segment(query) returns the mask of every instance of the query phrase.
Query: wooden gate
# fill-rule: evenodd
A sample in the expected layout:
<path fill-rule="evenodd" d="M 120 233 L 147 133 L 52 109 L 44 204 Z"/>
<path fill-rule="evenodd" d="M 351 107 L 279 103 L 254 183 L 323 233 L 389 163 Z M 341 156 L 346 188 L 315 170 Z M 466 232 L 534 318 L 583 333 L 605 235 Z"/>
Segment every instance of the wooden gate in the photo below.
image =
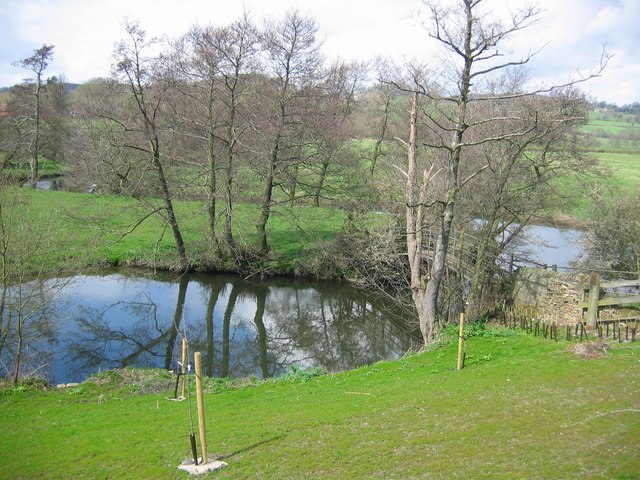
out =
<path fill-rule="evenodd" d="M 600 319 L 599 312 L 600 307 L 612 307 L 640 303 L 640 295 L 616 294 L 613 290 L 629 287 L 640 287 L 640 280 L 629 280 L 601 281 L 600 276 L 592 273 L 589 285 L 583 286 L 586 293 L 588 290 L 588 296 L 583 303 L 583 309 L 586 309 L 586 321 L 588 329 L 596 329 Z M 622 318 L 617 318 L 614 320 L 640 320 L 640 311 L 638 315 Z"/>

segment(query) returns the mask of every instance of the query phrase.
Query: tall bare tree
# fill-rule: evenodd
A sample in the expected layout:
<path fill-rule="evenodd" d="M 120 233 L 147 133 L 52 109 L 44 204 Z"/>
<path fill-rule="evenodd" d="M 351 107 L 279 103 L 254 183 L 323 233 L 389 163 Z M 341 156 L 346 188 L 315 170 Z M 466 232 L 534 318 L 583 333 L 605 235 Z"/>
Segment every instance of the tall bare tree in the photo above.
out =
<path fill-rule="evenodd" d="M 26 79 L 30 96 L 33 96 L 31 107 L 33 126 L 32 132 L 30 134 L 30 168 L 31 172 L 30 179 L 31 185 L 35 188 L 36 183 L 39 175 L 39 157 L 41 149 L 41 121 L 43 97 L 46 80 L 43 76 L 45 71 L 53 57 L 54 46 L 49 44 L 45 44 L 38 49 L 31 56 L 18 61 L 14 64 L 32 71 L 35 77 Z"/>
<path fill-rule="evenodd" d="M 261 211 L 257 226 L 259 251 L 265 254 L 269 250 L 266 227 L 271 213 L 274 188 L 282 182 L 284 171 L 294 163 L 300 142 L 300 131 L 303 125 L 304 98 L 320 70 L 322 60 L 319 51 L 320 44 L 317 38 L 318 25 L 312 18 L 301 15 L 298 11 L 293 10 L 288 12 L 280 21 L 268 23 L 262 35 L 262 44 L 266 54 L 266 70 L 273 77 L 268 80 L 270 88 L 265 93 L 268 111 L 262 134 L 268 147 L 268 154 L 263 166 L 263 189 L 261 197 Z"/>
<path fill-rule="evenodd" d="M 460 0 L 454 5 L 444 6 L 438 1 L 425 1 L 429 19 L 429 36 L 444 49 L 446 56 L 442 64 L 449 68 L 438 75 L 413 75 L 413 84 L 406 89 L 412 92 L 407 150 L 408 166 L 406 172 L 406 225 L 407 245 L 411 270 L 411 291 L 418 313 L 421 332 L 426 345 L 432 340 L 437 330 L 438 318 L 438 297 L 446 268 L 452 230 L 458 211 L 457 206 L 462 188 L 488 168 L 489 163 L 474 164 L 468 160 L 477 147 L 524 137 L 535 129 L 538 123 L 535 115 L 514 129 L 511 115 L 482 114 L 482 109 L 476 106 L 486 102 L 510 102 L 519 98 L 550 92 L 555 88 L 547 88 L 536 91 L 487 93 L 492 80 L 502 72 L 528 63 L 534 53 L 515 60 L 503 59 L 504 44 L 512 35 L 530 26 L 540 15 L 536 7 L 527 7 L 511 15 L 508 21 L 501 21 L 487 14 L 485 0 Z M 578 83 L 599 74 L 598 72 L 569 83 Z M 424 146 L 429 157 L 421 160 L 422 150 Z M 446 78 L 445 83 L 437 82 L 436 78 Z M 425 260 L 425 243 L 429 254 Z M 424 132 L 423 138 L 419 138 L 419 131 Z"/>
<path fill-rule="evenodd" d="M 336 164 L 338 159 L 345 150 L 349 139 L 352 138 L 352 129 L 348 122 L 355 107 L 355 98 L 364 76 L 364 65 L 347 63 L 337 60 L 329 67 L 322 80 L 310 95 L 310 104 L 309 108 L 310 124 L 315 161 L 313 165 L 317 173 L 317 180 L 313 188 L 313 198 L 315 206 L 319 206 L 321 196 L 325 187 L 325 183 L 331 166 Z"/>
<path fill-rule="evenodd" d="M 232 232 L 233 218 L 233 185 L 236 180 L 236 162 L 241 138 L 249 129 L 250 124 L 246 114 L 242 116 L 243 98 L 249 94 L 249 74 L 254 70 L 256 53 L 257 33 L 256 28 L 248 17 L 243 18 L 227 26 L 219 27 L 194 27 L 176 46 L 175 64 L 178 70 L 178 88 L 184 96 L 190 98 L 183 113 L 186 135 L 194 135 L 204 142 L 207 158 L 206 175 L 207 208 L 211 233 L 216 239 L 217 209 L 216 200 L 221 197 L 224 201 L 223 215 L 224 221 L 222 236 L 228 249 L 234 254 L 236 247 Z"/>
<path fill-rule="evenodd" d="M 220 101 L 224 113 L 221 119 L 221 126 L 216 137 L 223 145 L 224 176 L 223 195 L 225 208 L 223 236 L 227 245 L 234 254 L 236 247 L 232 232 L 233 214 L 233 185 L 235 181 L 236 162 L 241 140 L 250 127 L 250 119 L 246 114 L 241 116 L 242 98 L 248 95 L 250 83 L 247 79 L 254 70 L 257 52 L 257 30 L 249 18 L 246 16 L 226 27 L 213 30 L 203 36 L 203 40 L 208 43 L 209 47 L 220 57 L 219 74 L 221 81 Z"/>
<path fill-rule="evenodd" d="M 127 150 L 138 152 L 146 157 L 152 170 L 155 171 L 162 206 L 154 208 L 153 213 L 159 214 L 167 223 L 171 229 L 179 257 L 181 271 L 189 268 L 189 263 L 181 231 L 174 211 L 173 198 L 165 173 L 164 160 L 161 150 L 161 112 L 168 85 L 154 78 L 154 58 L 146 56 L 146 51 L 152 48 L 153 42 L 148 40 L 143 29 L 137 23 L 129 23 L 124 27 L 128 38 L 117 45 L 114 54 L 114 73 L 117 79 L 126 85 L 133 104 L 132 113 L 123 111 L 125 118 L 119 119 L 112 116 L 108 119 L 122 130 L 124 141 L 123 147 Z"/>
<path fill-rule="evenodd" d="M 495 271 L 497 258 L 532 221 L 550 222 L 557 213 L 572 204 L 578 199 L 574 188 L 567 192 L 563 180 L 571 179 L 580 186 L 588 176 L 598 173 L 597 163 L 587 152 L 588 137 L 579 130 L 588 120 L 589 104 L 581 93 L 569 87 L 550 94 L 521 97 L 508 102 L 482 102 L 481 108 L 493 110 L 491 115 L 504 117 L 514 131 L 520 131 L 535 118 L 535 127 L 524 135 L 487 143 L 474 148 L 475 163 L 489 165 L 484 174 L 471 181 L 463 193 L 460 204 L 473 228 L 475 255 L 468 302 L 477 311 L 476 307 L 489 278 Z M 474 195 L 479 189 L 483 192 L 482 196 Z M 507 88 L 514 93 L 513 84 Z"/>

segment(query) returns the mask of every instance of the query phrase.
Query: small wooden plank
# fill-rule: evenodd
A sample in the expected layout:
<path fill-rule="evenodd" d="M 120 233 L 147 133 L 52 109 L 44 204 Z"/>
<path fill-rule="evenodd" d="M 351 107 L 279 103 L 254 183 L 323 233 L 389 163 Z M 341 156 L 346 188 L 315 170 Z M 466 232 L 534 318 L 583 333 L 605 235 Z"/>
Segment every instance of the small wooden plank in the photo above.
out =
<path fill-rule="evenodd" d="M 623 305 L 627 304 L 640 303 L 640 295 L 632 295 L 634 296 L 612 297 L 603 298 L 598 301 L 598 307 L 608 306 Z M 589 308 L 589 302 L 583 302 L 583 308 Z"/>
<path fill-rule="evenodd" d="M 628 317 L 606 318 L 599 318 L 598 321 L 600 323 L 605 323 L 626 322 L 640 322 L 640 316 L 630 316 Z"/>
<path fill-rule="evenodd" d="M 617 281 L 607 281 L 601 283 L 601 288 L 605 289 L 607 288 L 611 288 L 634 287 L 640 287 L 640 280 L 619 280 Z"/>
<path fill-rule="evenodd" d="M 640 287 L 640 280 L 619 280 L 617 281 L 609 281 L 601 282 L 600 287 L 602 289 L 612 288 L 635 287 Z M 590 288 L 590 283 L 584 283 L 580 286 L 584 291 L 588 291 Z"/>

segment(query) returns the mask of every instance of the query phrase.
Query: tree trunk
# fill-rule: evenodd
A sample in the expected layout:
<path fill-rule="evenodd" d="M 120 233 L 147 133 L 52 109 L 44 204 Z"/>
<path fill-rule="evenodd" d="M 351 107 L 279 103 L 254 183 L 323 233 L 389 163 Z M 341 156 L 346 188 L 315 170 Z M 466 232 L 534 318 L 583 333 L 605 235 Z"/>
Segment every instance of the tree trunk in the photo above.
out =
<path fill-rule="evenodd" d="M 426 345 L 432 341 L 437 333 L 436 329 L 438 318 L 438 299 L 440 287 L 444 274 L 446 266 L 446 258 L 449 246 L 449 241 L 453 217 L 453 203 L 447 205 L 441 217 L 442 221 L 440 229 L 437 234 L 432 263 L 429 278 L 425 285 L 424 302 L 425 311 L 424 316 L 425 325 L 420 327 Z"/>
<path fill-rule="evenodd" d="M 170 193 L 160 158 L 159 143 L 158 138 L 156 137 L 151 143 L 153 155 L 153 163 L 156 169 L 163 198 L 165 204 L 164 208 L 167 215 L 167 220 L 172 230 L 176 247 L 178 251 L 180 262 L 180 267 L 183 272 L 189 270 L 189 264 L 184 243 L 179 226 L 178 222 L 176 218 Z"/>
<path fill-rule="evenodd" d="M 301 161 L 303 153 L 302 142 L 300 142 L 297 147 L 296 152 L 296 161 L 293 167 L 293 172 L 290 178 L 290 191 L 289 189 L 290 206 L 293 207 L 295 203 L 298 179 L 300 161 Z"/>
<path fill-rule="evenodd" d="M 407 250 L 411 278 L 410 283 L 413 302 L 418 314 L 419 324 L 425 347 L 430 341 L 433 331 L 433 324 L 436 314 L 437 288 L 435 298 L 429 300 L 429 296 L 433 297 L 433 290 L 428 289 L 429 283 L 424 272 L 423 245 L 423 231 L 425 212 L 424 204 L 428 185 L 430 180 L 432 171 L 424 172 L 421 186 L 418 188 L 417 128 L 418 92 L 413 93 L 410 115 L 410 125 L 409 140 L 407 146 L 407 178 L 405 190 Z M 432 282 L 431 289 L 435 286 Z"/>
<path fill-rule="evenodd" d="M 279 146 L 280 136 L 278 135 L 272 151 L 268 170 L 265 176 L 261 207 L 261 212 L 257 226 L 258 238 L 258 248 L 261 254 L 266 254 L 269 250 L 266 229 L 266 225 L 270 216 L 270 212 L 274 183 L 275 167 L 277 162 Z"/>
<path fill-rule="evenodd" d="M 327 161 L 322 162 L 320 176 L 314 192 L 314 206 L 319 207 L 320 205 L 320 198 L 330 163 L 329 159 L 325 160 Z"/>
<path fill-rule="evenodd" d="M 233 175 L 231 166 L 227 164 L 226 176 L 224 185 L 225 199 L 225 219 L 223 235 L 227 246 L 234 255 L 237 247 L 236 246 L 232 231 L 233 215 L 233 200 L 232 195 Z"/>
<path fill-rule="evenodd" d="M 214 150 L 214 142 L 215 138 L 212 132 L 209 132 L 207 137 L 208 143 L 207 153 L 209 168 L 207 183 L 207 198 L 208 196 L 207 210 L 210 232 L 214 243 L 217 243 L 216 226 L 216 190 L 217 186 L 216 169 L 216 160 Z"/>
<path fill-rule="evenodd" d="M 383 112 L 383 120 L 381 125 L 380 132 L 375 144 L 374 149 L 371 160 L 370 171 L 371 178 L 374 176 L 376 166 L 379 158 L 381 154 L 382 145 L 385 137 L 388 124 L 389 110 L 391 100 L 388 96 L 385 101 Z"/>
<path fill-rule="evenodd" d="M 18 318 L 17 338 L 17 342 L 14 367 L 13 382 L 14 386 L 16 386 L 18 382 L 22 356 L 23 340 L 22 328 L 23 324 L 23 320 L 20 318 Z"/>
<path fill-rule="evenodd" d="M 291 177 L 289 193 L 290 206 L 292 207 L 295 205 L 297 186 L 297 181 L 299 169 L 299 165 L 296 163 L 293 168 L 293 173 Z"/>
<path fill-rule="evenodd" d="M 36 188 L 39 172 L 39 159 L 38 159 L 40 148 L 40 133 L 41 101 L 41 79 L 39 74 L 36 88 L 35 99 L 36 103 L 35 118 L 35 129 L 30 164 L 31 176 L 30 181 L 32 188 Z"/>

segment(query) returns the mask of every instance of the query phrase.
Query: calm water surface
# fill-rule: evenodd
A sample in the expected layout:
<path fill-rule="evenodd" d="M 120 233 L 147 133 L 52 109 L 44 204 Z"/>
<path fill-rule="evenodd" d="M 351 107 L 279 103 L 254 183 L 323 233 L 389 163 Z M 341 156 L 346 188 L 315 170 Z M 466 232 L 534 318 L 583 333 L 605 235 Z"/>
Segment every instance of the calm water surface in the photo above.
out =
<path fill-rule="evenodd" d="M 103 275 L 82 275 L 74 277 L 57 296 L 47 315 L 55 315 L 54 327 L 42 345 L 49 355 L 49 379 L 55 383 L 80 381 L 97 371 L 126 366 L 176 369 L 182 338 L 187 337 L 191 352 L 201 351 L 206 375 L 218 377 L 277 376 L 290 370 L 293 365 L 305 368 L 319 366 L 331 371 L 348 369 L 386 359 L 398 358 L 421 341 L 409 332 L 404 321 L 388 310 L 379 298 L 340 283 L 298 281 L 289 279 L 247 280 L 231 275 L 185 275 L 179 278 L 168 275 L 143 276 L 116 272 Z"/>

